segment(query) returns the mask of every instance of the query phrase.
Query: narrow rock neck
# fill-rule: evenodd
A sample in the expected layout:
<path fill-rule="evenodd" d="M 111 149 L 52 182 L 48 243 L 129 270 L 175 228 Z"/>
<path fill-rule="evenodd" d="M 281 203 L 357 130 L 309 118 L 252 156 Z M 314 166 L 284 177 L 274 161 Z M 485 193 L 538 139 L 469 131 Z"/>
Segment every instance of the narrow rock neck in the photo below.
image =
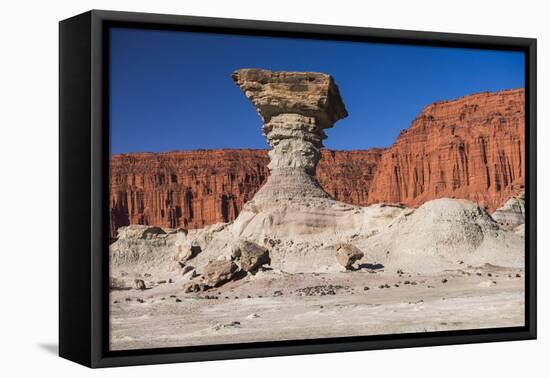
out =
<path fill-rule="evenodd" d="M 320 150 L 322 146 L 322 140 L 327 137 L 322 128 L 326 127 L 318 118 L 291 113 L 284 113 L 272 117 L 263 127 L 263 132 L 272 148 L 269 152 L 270 162 L 268 166 L 272 174 L 287 172 L 290 170 L 302 171 L 309 175 L 314 175 L 316 166 L 321 157 Z"/>
<path fill-rule="evenodd" d="M 269 152 L 270 162 L 267 166 L 270 170 L 270 175 L 267 182 L 255 196 L 256 200 L 264 199 L 277 200 L 289 200 L 309 198 L 331 198 L 328 194 L 322 189 L 315 177 L 316 166 L 321 157 L 322 140 L 326 138 L 323 128 L 324 124 L 317 118 L 291 113 L 285 113 L 272 117 L 263 127 L 263 132 L 272 148 Z"/>

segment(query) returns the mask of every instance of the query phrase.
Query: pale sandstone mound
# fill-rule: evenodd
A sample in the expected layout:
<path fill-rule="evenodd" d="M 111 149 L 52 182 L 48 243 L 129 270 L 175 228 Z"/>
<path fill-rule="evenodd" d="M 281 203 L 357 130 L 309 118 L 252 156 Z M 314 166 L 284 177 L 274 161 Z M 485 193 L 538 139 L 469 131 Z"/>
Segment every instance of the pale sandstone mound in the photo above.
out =
<path fill-rule="evenodd" d="M 380 262 L 392 268 L 402 268 L 417 272 L 428 272 L 456 268 L 460 265 L 477 265 L 488 263 L 499 266 L 520 267 L 524 266 L 523 238 L 502 228 L 487 212 L 474 203 L 466 200 L 438 199 L 429 202 L 396 218 L 384 231 L 372 237 L 366 244 L 366 248 L 379 251 L 385 251 L 386 255 Z"/>
<path fill-rule="evenodd" d="M 162 273 L 167 271 L 178 272 L 175 266 L 180 245 L 199 246 L 202 251 L 185 263 L 197 269 L 198 274 L 202 273 L 205 266 L 213 260 L 228 260 L 233 258 L 235 245 L 240 240 L 252 240 L 269 251 L 270 267 L 291 273 L 306 272 L 342 271 L 337 252 L 343 243 L 355 247 L 366 256 L 358 262 L 365 264 L 381 264 L 386 271 L 433 272 L 465 267 L 469 265 L 476 266 L 488 263 L 499 266 L 524 267 L 524 239 L 521 233 L 506 230 L 475 204 L 466 200 L 440 199 L 426 203 L 416 210 L 396 205 L 375 205 L 363 208 L 356 214 L 348 213 L 349 217 L 340 217 L 341 228 L 312 227 L 309 233 L 305 233 L 293 223 L 275 225 L 249 224 L 245 228 L 247 236 L 242 236 L 242 223 L 234 222 L 198 230 L 191 230 L 188 235 L 176 233 L 159 234 L 147 239 L 121 237 L 111 246 L 112 266 L 116 271 L 141 272 L 150 271 Z"/>
<path fill-rule="evenodd" d="M 146 226 L 127 226 L 117 240 L 110 247 L 112 272 L 144 273 L 149 272 L 160 274 L 186 272 L 185 267 L 192 266 L 200 275 L 204 267 L 212 260 L 229 260 L 237 257 L 241 260 L 249 260 L 252 267 L 254 258 L 261 263 L 265 263 L 269 258 L 269 264 L 272 268 L 292 273 L 299 272 L 337 271 L 342 269 L 336 258 L 337 249 L 343 244 L 349 243 L 356 244 L 382 231 L 397 217 L 412 209 L 397 205 L 375 205 L 364 208 L 356 207 L 339 209 L 333 206 L 324 208 L 313 208 L 304 204 L 304 208 L 287 206 L 282 209 L 280 215 L 245 212 L 234 222 L 210 226 L 203 229 L 191 230 L 187 233 L 168 230 L 145 239 L 131 236 Z M 252 254 L 245 251 L 243 258 L 241 249 L 249 241 L 259 245 L 254 247 L 268 252 Z M 380 261 L 384 254 L 369 250 L 368 258 Z M 200 252 L 191 254 L 192 249 Z M 337 201 L 328 201 L 332 205 Z M 236 249 L 241 255 L 236 255 Z"/>
<path fill-rule="evenodd" d="M 140 225 L 132 225 L 119 229 L 117 240 L 110 245 L 110 264 L 112 272 L 123 271 L 129 273 L 158 272 L 167 270 L 173 268 L 174 258 L 178 252 L 178 245 L 184 243 L 187 239 L 187 232 L 180 230 L 161 229 L 157 227 L 152 227 Z"/>
<path fill-rule="evenodd" d="M 278 207 L 264 208 L 263 212 L 244 211 L 238 219 L 212 240 L 211 248 L 228 237 L 254 240 L 268 248 L 273 268 L 289 272 L 340 271 L 341 267 L 336 258 L 337 249 L 343 244 L 356 244 L 381 231 L 397 217 L 410 209 L 400 206 L 390 206 L 376 205 L 365 208 L 344 205 L 332 200 L 328 200 L 324 202 L 318 201 L 312 204 L 295 202 Z M 367 252 L 368 258 L 376 258 L 377 254 Z"/>

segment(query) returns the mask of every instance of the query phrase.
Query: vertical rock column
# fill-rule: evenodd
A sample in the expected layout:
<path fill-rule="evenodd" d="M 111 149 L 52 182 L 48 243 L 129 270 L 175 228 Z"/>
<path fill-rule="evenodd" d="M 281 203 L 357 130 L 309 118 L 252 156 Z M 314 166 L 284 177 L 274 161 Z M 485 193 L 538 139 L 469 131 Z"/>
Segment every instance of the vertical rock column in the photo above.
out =
<path fill-rule="evenodd" d="M 241 69 L 233 73 L 232 78 L 255 107 L 263 122 L 262 131 L 272 149 L 269 152 L 270 162 L 268 166 L 270 173 L 268 181 L 254 197 L 255 202 L 269 200 L 293 200 L 303 198 L 331 198 L 321 187 L 314 176 L 316 166 L 321 157 L 322 140 L 326 138 L 324 129 L 332 127 L 335 122 L 347 116 L 347 112 L 340 96 L 338 88 L 331 76 L 322 73 L 306 72 L 276 72 L 258 69 Z"/>

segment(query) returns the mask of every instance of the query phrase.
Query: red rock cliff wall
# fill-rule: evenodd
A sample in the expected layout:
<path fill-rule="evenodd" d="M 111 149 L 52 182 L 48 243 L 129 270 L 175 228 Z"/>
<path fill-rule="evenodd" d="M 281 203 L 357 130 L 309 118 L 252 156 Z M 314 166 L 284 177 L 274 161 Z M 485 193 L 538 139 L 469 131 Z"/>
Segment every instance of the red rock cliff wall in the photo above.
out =
<path fill-rule="evenodd" d="M 413 122 L 410 128 L 401 132 L 394 145 L 383 153 L 379 166 L 368 193 L 368 203 L 387 202 L 400 202 L 410 206 L 417 206 L 431 199 L 445 197 L 469 199 L 493 211 L 524 186 L 525 170 L 525 136 L 524 89 L 516 89 L 498 92 L 476 94 L 451 101 L 439 102 L 427 106 Z"/>
<path fill-rule="evenodd" d="M 181 152 L 124 154 L 111 157 L 110 178 L 111 235 L 115 236 L 117 228 L 129 224 L 144 224 L 175 228 L 198 228 L 215 223 L 234 219 L 245 202 L 250 199 L 267 178 L 268 172 L 266 166 L 269 161 L 265 150 L 200 150 Z"/>
<path fill-rule="evenodd" d="M 269 160 L 266 150 L 255 150 L 236 149 L 232 150 L 204 150 L 181 152 L 123 154 L 111 157 L 110 174 L 110 199 L 111 237 L 116 236 L 116 231 L 119 227 L 130 224 L 146 224 L 167 227 L 200 228 L 213 223 L 230 221 L 236 217 L 245 203 L 252 197 L 265 181 L 269 173 L 267 166 Z M 339 200 L 363 205 L 367 203 L 368 189 L 381 155 L 382 149 L 373 149 L 369 151 L 336 151 L 324 150 L 317 171 L 319 181 L 326 191 Z"/>
<path fill-rule="evenodd" d="M 326 192 L 336 199 L 343 202 L 365 206 L 368 202 L 368 193 L 380 159 L 384 149 L 377 148 L 373 148 L 368 150 L 354 151 L 342 151 L 322 150 L 322 157 L 317 166 L 316 175 L 318 181 Z"/>

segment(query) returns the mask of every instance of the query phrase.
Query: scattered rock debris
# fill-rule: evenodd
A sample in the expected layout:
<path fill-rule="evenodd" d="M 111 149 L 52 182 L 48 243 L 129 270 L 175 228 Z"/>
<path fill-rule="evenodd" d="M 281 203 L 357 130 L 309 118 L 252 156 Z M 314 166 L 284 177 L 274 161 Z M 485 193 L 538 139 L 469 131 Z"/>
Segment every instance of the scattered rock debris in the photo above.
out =
<path fill-rule="evenodd" d="M 315 296 L 336 295 L 336 290 L 349 290 L 350 288 L 346 286 L 338 285 L 316 285 L 318 286 L 313 286 L 302 288 L 295 291 L 300 295 L 307 296 Z"/>

